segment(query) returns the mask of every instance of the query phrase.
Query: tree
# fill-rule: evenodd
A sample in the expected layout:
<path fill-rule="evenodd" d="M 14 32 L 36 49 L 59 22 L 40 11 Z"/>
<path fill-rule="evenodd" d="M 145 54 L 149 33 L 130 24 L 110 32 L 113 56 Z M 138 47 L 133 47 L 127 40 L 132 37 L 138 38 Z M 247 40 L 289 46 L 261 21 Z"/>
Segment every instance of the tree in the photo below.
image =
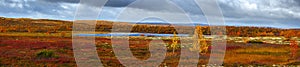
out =
<path fill-rule="evenodd" d="M 192 51 L 199 51 L 199 53 L 204 54 L 208 52 L 208 46 L 204 37 L 203 38 L 203 33 L 201 28 L 202 27 L 198 25 L 197 27 L 196 25 L 196 30 L 195 28 L 193 39 L 194 37 L 193 47 L 189 49 Z"/>
<path fill-rule="evenodd" d="M 173 54 L 174 52 L 177 48 L 178 44 L 177 46 L 178 42 L 178 38 L 176 34 L 176 32 L 174 32 L 174 34 L 172 35 L 174 35 L 172 39 L 171 49 L 172 47 L 173 49 Z"/>

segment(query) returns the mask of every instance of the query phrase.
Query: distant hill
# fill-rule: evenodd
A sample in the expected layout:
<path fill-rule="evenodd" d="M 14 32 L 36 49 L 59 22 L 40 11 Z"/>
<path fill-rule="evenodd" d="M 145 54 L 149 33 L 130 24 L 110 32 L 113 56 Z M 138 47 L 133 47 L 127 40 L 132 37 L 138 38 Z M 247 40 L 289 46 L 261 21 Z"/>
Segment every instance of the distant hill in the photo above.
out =
<path fill-rule="evenodd" d="M 152 22 L 142 22 L 135 24 L 130 23 L 132 22 L 117 22 L 101 20 L 98 20 L 95 29 L 95 31 L 100 32 L 111 32 L 114 24 L 114 31 L 117 32 L 122 32 L 127 31 L 125 32 L 131 31 L 129 32 L 144 33 L 165 33 L 172 34 L 176 31 L 178 33 L 184 33 L 188 34 L 193 33 L 194 29 L 194 25 L 198 25 L 202 26 L 203 34 L 208 35 L 210 35 L 210 29 L 209 25 L 205 24 L 176 24 L 174 25 L 178 28 L 176 29 L 175 30 L 174 26 L 169 24 L 170 23 Z M 54 20 L 48 19 L 40 19 L 20 18 L 10 18 L 0 17 L 0 33 L 7 32 L 29 32 L 36 33 L 34 32 L 45 33 L 54 33 L 62 31 L 72 31 L 73 25 L 73 21 Z M 286 37 L 293 36 L 299 36 L 300 38 L 300 29 L 283 29 L 267 27 L 261 27 L 241 26 L 226 26 L 226 34 L 229 36 L 288 36 Z"/>
<path fill-rule="evenodd" d="M 161 22 L 136 22 L 136 24 L 145 24 L 158 25 L 172 25 L 171 23 Z M 190 23 L 189 24 L 185 23 L 174 23 L 173 25 L 184 26 L 194 26 L 198 25 L 203 26 L 210 26 L 208 24 L 204 24 L 192 23 L 194 24 Z"/>

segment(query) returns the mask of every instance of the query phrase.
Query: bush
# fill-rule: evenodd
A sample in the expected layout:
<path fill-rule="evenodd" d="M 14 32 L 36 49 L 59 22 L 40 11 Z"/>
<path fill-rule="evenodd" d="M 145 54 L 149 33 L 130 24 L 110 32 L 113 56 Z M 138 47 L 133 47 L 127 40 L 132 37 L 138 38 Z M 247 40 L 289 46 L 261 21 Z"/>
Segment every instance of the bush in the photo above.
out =
<path fill-rule="evenodd" d="M 259 43 L 260 44 L 265 43 L 259 40 L 252 40 L 250 41 L 246 42 L 249 43 Z"/>
<path fill-rule="evenodd" d="M 37 57 L 42 58 L 56 58 L 57 57 L 54 52 L 55 51 L 49 50 L 43 50 L 37 53 Z"/>

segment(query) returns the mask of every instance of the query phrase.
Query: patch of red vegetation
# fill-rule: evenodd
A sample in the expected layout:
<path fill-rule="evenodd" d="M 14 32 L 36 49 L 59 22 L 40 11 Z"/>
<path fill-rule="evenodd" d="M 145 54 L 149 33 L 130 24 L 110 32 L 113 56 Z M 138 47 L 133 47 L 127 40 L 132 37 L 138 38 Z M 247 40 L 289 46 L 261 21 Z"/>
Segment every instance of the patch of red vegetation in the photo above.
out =
<path fill-rule="evenodd" d="M 2 58 L 6 61 L 0 64 L 11 65 L 11 64 L 15 65 L 19 65 L 19 64 L 14 64 L 22 61 L 22 63 L 20 63 L 21 66 L 23 62 L 25 64 L 28 63 L 40 64 L 43 63 L 51 63 L 57 65 L 67 63 L 74 63 L 75 61 L 73 57 L 73 55 L 71 39 L 65 38 L 60 38 L 48 37 L 50 38 L 45 37 L 41 38 L 27 37 L 0 37 L 0 44 L 4 44 L 6 46 L 0 46 L 0 58 Z M 38 58 L 36 57 L 36 53 L 43 49 L 52 50 L 54 50 L 56 55 L 59 56 L 56 58 Z M 57 50 L 61 50 L 61 52 L 59 51 Z"/>

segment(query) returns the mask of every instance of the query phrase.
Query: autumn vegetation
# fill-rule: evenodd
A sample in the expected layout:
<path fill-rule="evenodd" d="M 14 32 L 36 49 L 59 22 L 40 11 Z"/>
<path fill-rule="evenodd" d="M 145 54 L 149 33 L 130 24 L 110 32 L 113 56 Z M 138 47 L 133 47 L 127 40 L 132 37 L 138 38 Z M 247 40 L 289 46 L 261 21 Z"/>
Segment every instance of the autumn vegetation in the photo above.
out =
<path fill-rule="evenodd" d="M 76 64 L 73 52 L 72 41 L 72 30 L 81 30 L 73 28 L 73 21 L 68 21 L 44 19 L 15 18 L 8 18 L 0 17 L 0 67 L 48 67 L 75 67 Z M 199 67 L 208 63 L 211 49 L 212 42 L 200 35 L 211 35 L 209 26 L 196 26 L 198 27 L 191 26 L 160 24 L 134 24 L 126 22 L 118 22 L 98 20 L 94 31 L 103 33 L 118 32 L 148 33 L 172 34 L 175 36 L 168 39 L 163 37 L 161 38 L 164 42 L 162 45 L 167 47 L 166 59 L 161 64 L 162 67 L 168 66 L 173 67 L 179 64 L 180 55 L 184 55 L 188 56 L 190 54 L 182 53 L 180 52 L 182 48 L 192 48 L 196 52 L 201 52 L 199 59 L 187 60 L 183 60 L 181 61 L 192 62 L 199 61 Z M 249 41 L 245 38 L 245 42 L 238 42 L 228 41 L 226 45 L 226 52 L 224 60 L 224 66 L 226 67 L 254 65 L 261 66 L 265 65 L 270 66 L 274 64 L 297 65 L 300 61 L 297 60 L 300 53 L 295 40 L 293 45 L 275 44 L 266 43 L 259 40 Z M 289 38 L 296 37 L 300 37 L 300 29 L 286 29 L 267 27 L 233 26 L 226 26 L 226 35 L 229 37 L 284 37 Z M 100 60 L 105 67 L 124 67 L 118 60 L 113 51 L 111 40 L 110 38 L 102 37 L 96 37 L 95 42 Z M 150 42 L 158 43 L 159 37 L 146 37 L 143 36 L 139 37 L 130 37 L 129 42 L 129 46 L 133 56 L 137 57 L 138 59 L 145 60 L 151 56 L 149 49 Z M 183 46 L 179 38 L 178 33 L 185 34 L 190 34 L 192 38 L 186 37 L 187 41 L 189 41 L 188 46 Z M 117 43 L 123 43 L 122 40 L 117 40 Z M 195 48 L 195 46 L 200 46 L 203 48 Z M 198 36 L 193 36 L 193 34 L 198 34 Z M 294 60 L 290 58 L 294 56 Z M 118 44 L 113 46 L 119 46 Z M 192 32 L 197 31 L 199 32 Z"/>
<path fill-rule="evenodd" d="M 40 33 L 44 33 L 48 34 L 55 33 L 59 33 L 63 31 L 68 31 L 72 31 L 72 27 L 73 25 L 72 21 L 51 20 L 45 19 L 38 19 L 18 18 L 19 19 L 13 18 L 7 18 L 1 17 L 0 20 L 0 32 L 19 32 Z M 95 27 L 95 31 L 98 32 L 112 32 L 113 25 L 116 27 L 122 27 L 120 28 L 116 28 L 115 27 L 114 32 L 128 32 L 149 33 L 156 33 L 173 34 L 173 32 L 187 34 L 192 34 L 194 30 L 193 26 L 182 26 L 176 25 L 177 30 L 175 30 L 175 26 L 173 25 L 160 25 L 140 24 L 133 24 L 125 22 L 115 22 L 115 23 L 111 21 L 97 21 L 97 23 Z M 266 36 L 281 36 L 290 37 L 295 36 L 300 37 L 300 29 L 284 29 L 268 27 L 245 27 L 247 26 L 240 27 L 230 26 L 226 26 L 226 30 L 227 36 L 240 36 L 245 37 Z M 204 35 L 210 35 L 210 27 L 208 26 L 202 26 L 202 30 Z M 62 35 L 66 33 L 67 32 L 63 32 Z M 131 29 L 123 28 L 127 27 Z"/>

